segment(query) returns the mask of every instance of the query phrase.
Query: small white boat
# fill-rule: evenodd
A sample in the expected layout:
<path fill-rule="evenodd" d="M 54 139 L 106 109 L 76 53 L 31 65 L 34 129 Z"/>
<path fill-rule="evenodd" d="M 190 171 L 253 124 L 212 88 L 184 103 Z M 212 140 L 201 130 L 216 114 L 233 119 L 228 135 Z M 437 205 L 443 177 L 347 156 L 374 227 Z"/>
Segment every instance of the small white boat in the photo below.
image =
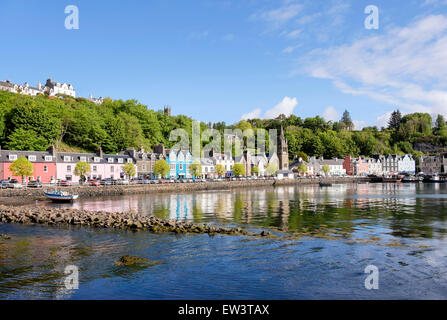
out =
<path fill-rule="evenodd" d="M 79 196 L 78 195 L 70 194 L 69 192 L 63 191 L 54 191 L 52 192 L 44 192 L 46 197 L 56 202 L 64 202 L 73 201 L 77 199 L 78 199 Z"/>

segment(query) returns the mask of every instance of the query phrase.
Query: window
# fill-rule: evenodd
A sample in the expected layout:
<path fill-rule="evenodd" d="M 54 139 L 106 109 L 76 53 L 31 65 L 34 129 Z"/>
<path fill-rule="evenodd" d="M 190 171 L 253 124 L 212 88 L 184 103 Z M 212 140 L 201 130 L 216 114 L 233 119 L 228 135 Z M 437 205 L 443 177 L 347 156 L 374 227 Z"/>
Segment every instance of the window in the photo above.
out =
<path fill-rule="evenodd" d="M 183 168 L 183 164 L 180 164 L 179 166 L 179 170 L 181 170 L 182 172 Z"/>
<path fill-rule="evenodd" d="M 36 161 L 36 156 L 34 155 L 29 155 L 28 158 L 29 161 Z"/>
<path fill-rule="evenodd" d="M 113 171 L 114 173 L 114 166 L 112 166 L 110 168 L 112 173 Z"/>
<path fill-rule="evenodd" d="M 128 158 L 127 161 L 127 163 L 133 163 L 132 159 L 130 158 Z"/>
<path fill-rule="evenodd" d="M 44 166 L 44 172 L 48 172 L 48 166 Z"/>
<path fill-rule="evenodd" d="M 94 157 L 94 161 L 95 163 L 99 163 L 100 162 L 100 158 L 98 157 Z"/>
<path fill-rule="evenodd" d="M 80 161 L 85 162 L 87 162 L 87 157 L 85 156 L 81 156 L 80 159 Z"/>
<path fill-rule="evenodd" d="M 97 172 L 97 166 L 93 166 L 93 172 Z"/>
<path fill-rule="evenodd" d="M 69 156 L 64 156 L 64 162 L 70 162 L 71 161 L 71 157 Z"/>
<path fill-rule="evenodd" d="M 124 160 L 125 159 L 121 158 L 118 158 L 118 163 L 124 163 L 123 159 Z"/>
<path fill-rule="evenodd" d="M 71 172 L 71 167 L 69 164 L 67 167 L 67 172 Z"/>
<path fill-rule="evenodd" d="M 9 155 L 9 160 L 17 160 L 17 155 Z"/>
<path fill-rule="evenodd" d="M 146 165 L 143 164 L 142 167 L 142 171 L 146 171 Z"/>
<path fill-rule="evenodd" d="M 45 161 L 52 161 L 53 159 L 53 157 L 51 156 L 45 156 Z"/>
<path fill-rule="evenodd" d="M 114 159 L 112 158 L 108 158 L 108 163 L 113 163 L 114 161 Z"/>

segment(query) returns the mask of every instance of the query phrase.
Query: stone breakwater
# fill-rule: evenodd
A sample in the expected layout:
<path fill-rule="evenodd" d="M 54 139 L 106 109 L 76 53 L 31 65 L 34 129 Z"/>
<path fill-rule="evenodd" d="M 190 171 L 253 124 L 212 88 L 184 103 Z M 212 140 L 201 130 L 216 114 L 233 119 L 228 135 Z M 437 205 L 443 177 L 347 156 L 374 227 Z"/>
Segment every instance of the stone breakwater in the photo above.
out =
<path fill-rule="evenodd" d="M 46 208 L 39 208 L 17 207 L 0 205 L 0 223 L 7 223 L 30 224 L 55 225 L 68 225 L 131 230 L 137 231 L 139 230 L 155 232 L 169 232 L 177 234 L 184 234 L 189 233 L 214 235 L 216 234 L 269 237 L 275 236 L 264 230 L 258 233 L 250 232 L 238 227 L 227 227 L 215 225 L 197 224 L 172 220 L 167 220 L 161 219 L 151 216 L 143 216 L 133 212 L 121 213 L 112 213 L 101 211 L 90 211 L 74 209 Z"/>
<path fill-rule="evenodd" d="M 209 190 L 227 190 L 237 188 L 243 188 L 277 186 L 284 186 L 318 184 L 321 179 L 286 179 L 284 180 L 257 180 L 235 181 L 210 182 L 192 183 L 149 184 L 124 185 L 110 186 L 82 186 L 58 187 L 60 189 L 77 194 L 81 197 L 115 196 L 132 194 L 182 192 L 200 191 Z M 43 199 L 43 191 L 54 190 L 54 187 L 46 187 L 39 189 L 0 189 L 0 198 L 13 197 L 22 197 L 30 200 Z M 362 178 L 328 178 L 323 180 L 324 182 L 335 183 L 353 183 L 361 181 L 368 181 L 368 179 Z"/>

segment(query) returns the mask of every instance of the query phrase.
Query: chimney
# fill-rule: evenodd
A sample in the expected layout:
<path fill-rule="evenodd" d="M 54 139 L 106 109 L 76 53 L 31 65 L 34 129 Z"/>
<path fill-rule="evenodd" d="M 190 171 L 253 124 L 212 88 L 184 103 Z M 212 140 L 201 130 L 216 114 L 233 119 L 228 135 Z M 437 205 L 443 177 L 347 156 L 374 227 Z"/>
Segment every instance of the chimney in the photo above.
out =
<path fill-rule="evenodd" d="M 51 146 L 47 149 L 47 153 L 48 152 L 54 157 L 56 157 L 56 152 L 57 154 L 56 147 L 53 145 Z"/>
<path fill-rule="evenodd" d="M 97 150 L 97 155 L 101 158 L 103 158 L 103 152 L 101 147 L 100 146 Z"/>

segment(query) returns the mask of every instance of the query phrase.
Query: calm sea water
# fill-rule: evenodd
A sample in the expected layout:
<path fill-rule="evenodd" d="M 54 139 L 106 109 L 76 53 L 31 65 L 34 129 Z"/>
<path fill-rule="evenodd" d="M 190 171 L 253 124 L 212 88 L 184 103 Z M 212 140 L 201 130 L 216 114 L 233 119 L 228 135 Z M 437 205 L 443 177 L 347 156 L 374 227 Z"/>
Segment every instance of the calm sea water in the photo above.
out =
<path fill-rule="evenodd" d="M 154 234 L 147 232 L 120 231 L 79 227 L 55 227 L 0 224 L 0 234 L 9 234 L 12 240 L 0 240 L 0 299 L 447 299 L 447 185 L 385 184 L 350 184 L 321 188 L 317 186 L 303 186 L 171 194 L 126 196 L 95 199 L 81 199 L 76 203 L 61 206 L 98 210 L 117 211 L 133 210 L 145 214 L 164 218 L 230 225 L 240 225 L 252 229 L 268 229 L 279 235 L 279 239 L 268 239 L 228 236 Z M 113 264 L 122 255 L 133 255 L 162 263 L 146 268 L 117 267 Z M 79 290 L 67 290 L 64 284 L 64 268 L 70 264 L 79 267 Z M 379 268 L 379 290 L 366 290 L 364 283 L 366 278 L 365 269 L 369 264 Z M 281 239 L 286 234 L 294 234 L 296 239 Z M 55 205 L 47 202 L 35 202 L 39 206 Z"/>

